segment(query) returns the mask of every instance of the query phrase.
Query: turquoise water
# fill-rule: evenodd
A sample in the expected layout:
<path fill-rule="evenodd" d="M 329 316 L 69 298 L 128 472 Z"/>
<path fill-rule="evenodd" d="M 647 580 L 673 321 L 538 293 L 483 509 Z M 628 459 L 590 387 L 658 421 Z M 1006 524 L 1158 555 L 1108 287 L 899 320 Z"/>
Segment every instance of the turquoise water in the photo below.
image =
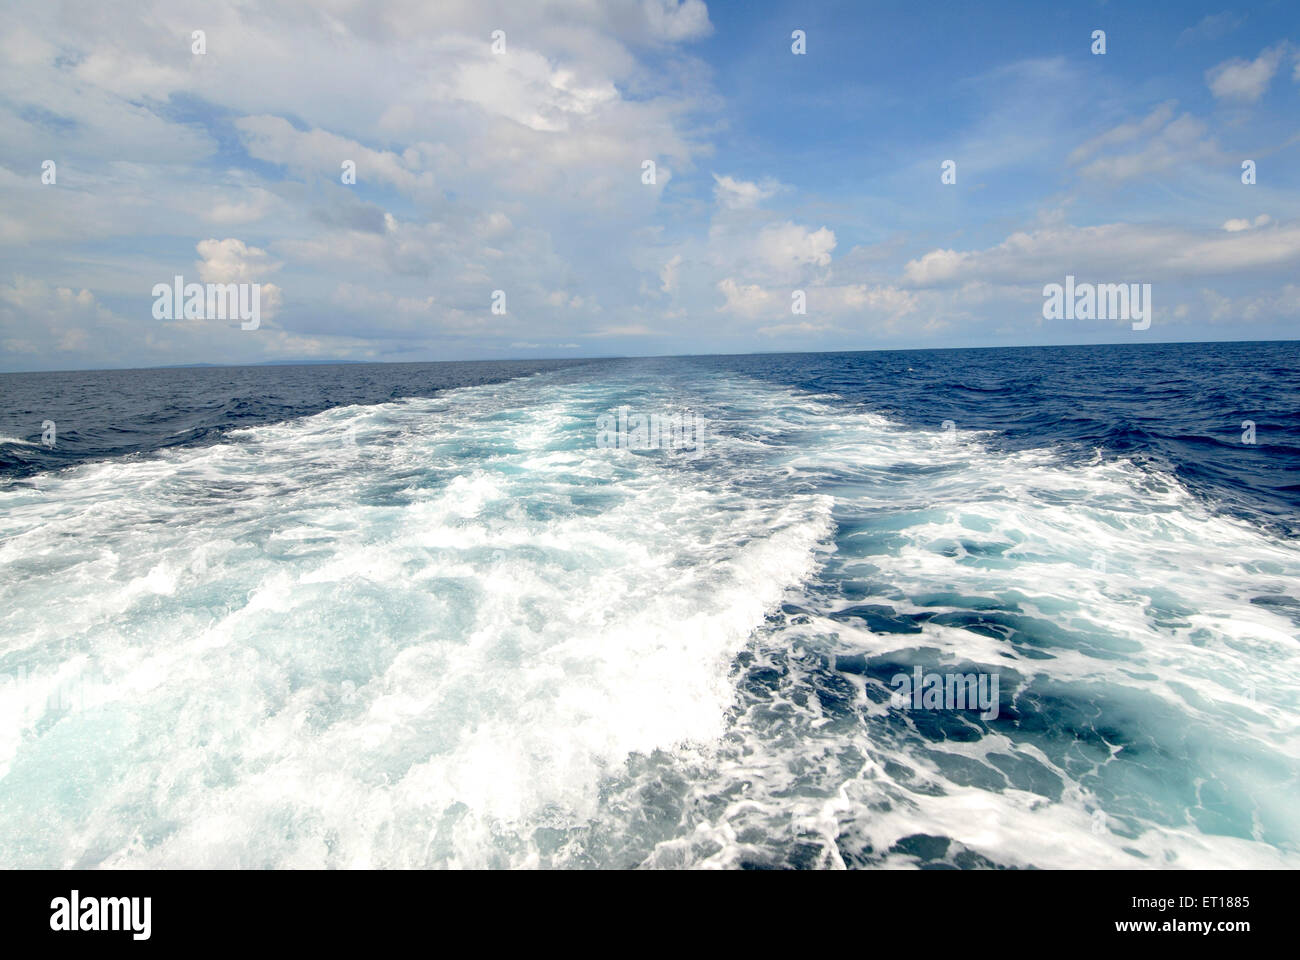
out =
<path fill-rule="evenodd" d="M 236 425 L 195 443 L 37 472 L 0 487 L 0 866 L 540 866 L 1297 866 L 1297 542 L 1276 525 L 1276 497 L 1262 497 L 1257 517 L 1152 459 L 1085 443 L 1024 443 L 960 413 L 940 419 L 745 361 L 649 360 L 577 366 L 417 396 Z M 596 418 L 624 404 L 644 413 L 702 415 L 710 426 L 698 455 L 597 446 Z M 917 668 L 998 676 L 999 712 L 906 709 L 891 701 L 891 677 Z"/>

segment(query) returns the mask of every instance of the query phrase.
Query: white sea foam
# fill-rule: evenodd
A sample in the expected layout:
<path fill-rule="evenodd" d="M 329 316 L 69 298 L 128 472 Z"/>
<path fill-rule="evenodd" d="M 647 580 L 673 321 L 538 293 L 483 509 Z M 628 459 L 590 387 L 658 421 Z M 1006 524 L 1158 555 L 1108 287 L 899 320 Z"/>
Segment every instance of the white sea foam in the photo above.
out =
<path fill-rule="evenodd" d="M 1296 623 L 1255 598 L 1293 594 L 1300 571 L 1300 550 L 1242 522 L 1213 515 L 1171 479 L 1150 475 L 1123 461 L 1063 468 L 1049 452 L 995 453 L 969 434 L 953 446 L 938 432 L 902 430 L 873 415 L 847 417 L 813 400 L 790 403 L 783 416 L 812 428 L 786 460 L 793 476 L 836 486 L 840 532 L 834 579 L 863 584 L 851 599 L 798 590 L 791 598 L 806 614 L 755 638 L 758 666 L 781 678 L 751 700 L 735 727 L 743 746 L 706 759 L 682 807 L 708 810 L 710 797 L 732 797 L 654 849 L 651 864 L 800 863 L 825 866 L 912 863 L 929 856 L 949 862 L 1047 866 L 1275 866 L 1296 864 L 1300 822 L 1290 791 L 1298 764 Z M 901 662 L 970 664 L 1005 673 L 1029 722 L 969 739 L 922 736 L 911 717 L 890 716 L 884 683 L 825 665 L 866 656 Z M 963 611 L 956 624 L 920 622 L 919 633 L 884 633 L 844 613 L 852 608 L 886 608 L 897 617 Z M 843 694 L 834 681 L 851 684 L 856 722 L 846 723 L 818 699 Z M 972 598 L 990 601 L 989 630 L 972 623 Z M 786 713 L 781 737 L 774 736 L 769 715 L 778 708 Z M 942 838 L 943 854 L 920 854 L 926 838 Z M 1033 729 L 1038 722 L 1059 727 L 1049 737 Z M 1019 614 L 999 623 L 997 607 Z"/>
<path fill-rule="evenodd" d="M 4 664 L 23 663 L 27 676 L 12 682 L 0 751 L 0 863 L 55 865 L 502 865 L 529 861 L 537 827 L 597 817 L 600 784 L 630 756 L 721 737 L 733 693 L 727 676 L 732 658 L 788 586 L 811 573 L 813 546 L 829 534 L 829 497 L 762 502 L 683 480 L 673 464 L 597 448 L 562 391 L 540 400 L 523 389 L 497 386 L 459 391 L 439 399 L 353 409 L 243 432 L 229 444 L 42 475 L 33 489 L 4 492 Z M 42 708 L 62 672 L 84 662 L 105 673 L 116 697 L 91 709 L 64 712 Z"/>
<path fill-rule="evenodd" d="M 1300 563 L 1295 546 L 1205 509 L 1175 483 L 1118 461 L 1064 468 L 1048 452 L 998 453 L 967 433 L 957 442 L 768 384 L 654 376 L 610 386 L 545 376 L 242 430 L 221 445 L 76 467 L 0 492 L 0 675 L 0 866 L 54 866 L 805 865 L 912 864 L 933 836 L 947 859 L 1043 866 L 1295 864 L 1299 829 L 1283 787 L 1296 768 L 1295 623 L 1255 598 L 1293 594 Z M 879 681 L 845 665 L 874 657 L 1003 668 L 1024 715 L 1089 733 L 1077 744 L 1060 730 L 1003 727 L 964 739 L 927 737 L 917 718 L 891 714 Z M 701 411 L 710 421 L 708 450 L 692 462 L 595 446 L 595 416 L 627 401 L 647 409 Z M 849 607 L 891 608 L 895 619 L 938 613 L 911 633 L 882 633 Z M 1020 618 L 971 630 L 972 597 Z M 96 694 L 70 709 L 51 696 L 93 676 Z M 1029 706 L 1056 697 L 1056 712 Z"/>

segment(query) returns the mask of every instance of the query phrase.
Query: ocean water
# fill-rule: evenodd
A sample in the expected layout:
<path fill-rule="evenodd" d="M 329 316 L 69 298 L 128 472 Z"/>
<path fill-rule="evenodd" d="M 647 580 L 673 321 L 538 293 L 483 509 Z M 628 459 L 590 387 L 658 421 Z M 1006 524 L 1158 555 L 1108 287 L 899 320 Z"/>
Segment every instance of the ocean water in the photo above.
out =
<path fill-rule="evenodd" d="M 1266 343 L 681 358 L 524 363 L 206 369 L 0 375 L 0 867 L 1300 867 L 1300 661 L 1300 344 Z M 599 445 L 596 419 L 623 406 L 635 414 L 703 416 L 709 430 L 694 451 Z M 997 678 L 996 710 L 933 708 L 897 697 L 897 677 L 918 671 Z M 56 421 L 56 446 L 41 444 L 42 420 Z"/>

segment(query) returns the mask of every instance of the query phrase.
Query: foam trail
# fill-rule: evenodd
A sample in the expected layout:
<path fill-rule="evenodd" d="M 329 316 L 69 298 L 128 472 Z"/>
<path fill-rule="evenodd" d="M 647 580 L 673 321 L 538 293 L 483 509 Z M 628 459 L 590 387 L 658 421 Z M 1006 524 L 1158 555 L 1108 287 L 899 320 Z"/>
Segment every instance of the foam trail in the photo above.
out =
<path fill-rule="evenodd" d="M 705 378 L 653 361 L 604 379 L 568 373 L 451 391 L 435 398 L 352 407 L 232 434 L 225 443 L 44 473 L 0 491 L 0 675 L 0 866 L 847 866 L 1296 865 L 1300 828 L 1289 793 L 1297 775 L 1296 544 L 1208 510 L 1165 474 L 1121 460 L 1066 466 L 1049 450 L 999 453 L 975 434 L 909 430 L 859 407 L 744 378 Z M 595 447 L 595 417 L 624 403 L 644 412 L 700 412 L 709 422 L 709 447 L 698 459 Z M 999 673 L 1001 716 L 903 710 L 890 703 L 890 677 L 914 667 Z"/>
<path fill-rule="evenodd" d="M 436 399 L 345 409 L 237 434 L 233 443 L 40 475 L 33 488 L 5 492 L 3 671 L 11 674 L 0 751 L 0 862 L 13 865 L 359 866 L 514 865 L 537 862 L 551 825 L 582 823 L 598 815 L 600 783 L 631 756 L 720 738 L 734 694 L 727 675 L 733 657 L 789 585 L 812 572 L 814 544 L 829 535 L 829 498 L 757 499 L 695 481 L 676 461 L 595 448 L 590 387 L 544 390 L 523 383 L 457 391 Z M 73 710 L 56 693 L 70 686 L 78 697 Z M 94 698 L 78 696 L 93 677 Z"/>
<path fill-rule="evenodd" d="M 682 808 L 701 812 L 649 857 L 650 864 L 844 866 L 940 863 L 959 866 L 1274 866 L 1295 864 L 1300 820 L 1290 797 L 1298 770 L 1296 622 L 1284 602 L 1300 574 L 1300 550 L 1251 526 L 1212 514 L 1170 479 L 1121 461 L 1066 468 L 1047 450 L 1008 454 L 987 449 L 977 436 L 905 430 L 869 413 L 846 417 L 841 407 L 794 396 L 772 413 L 803 431 L 780 457 L 795 487 L 836 491 L 837 551 L 810 586 L 793 593 L 781 621 L 763 628 L 736 676 L 746 699 L 734 722 L 739 743 L 700 761 L 708 771 L 682 792 Z M 890 678 L 919 664 L 929 670 L 998 673 L 1002 680 L 1002 717 L 985 724 L 973 712 L 905 711 L 890 705 Z"/>

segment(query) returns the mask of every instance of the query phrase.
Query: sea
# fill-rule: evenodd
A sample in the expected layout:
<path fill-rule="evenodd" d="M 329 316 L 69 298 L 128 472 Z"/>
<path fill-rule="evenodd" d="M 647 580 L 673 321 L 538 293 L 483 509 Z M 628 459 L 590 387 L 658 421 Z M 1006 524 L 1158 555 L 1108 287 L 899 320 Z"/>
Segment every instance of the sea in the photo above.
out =
<path fill-rule="evenodd" d="M 216 367 L 0 375 L 0 867 L 485 868 L 841 868 L 1300 867 L 1300 341 L 497 362 Z"/>

